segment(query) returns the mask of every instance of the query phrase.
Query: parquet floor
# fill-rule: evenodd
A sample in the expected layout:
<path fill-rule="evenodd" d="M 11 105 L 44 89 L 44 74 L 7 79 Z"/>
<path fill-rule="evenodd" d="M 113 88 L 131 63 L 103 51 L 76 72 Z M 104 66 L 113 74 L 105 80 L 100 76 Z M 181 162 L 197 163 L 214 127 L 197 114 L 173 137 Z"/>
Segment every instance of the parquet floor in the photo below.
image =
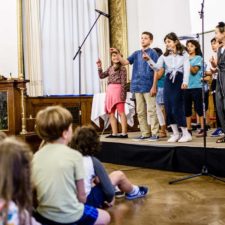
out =
<path fill-rule="evenodd" d="M 173 179 L 181 177 L 185 174 L 154 170 L 131 167 L 109 164 L 105 164 L 107 171 L 110 172 L 114 170 L 123 170 L 132 182 L 138 185 L 142 184 L 147 185 L 151 188 L 149 195 L 145 198 L 129 201 L 124 199 L 117 199 L 115 206 L 109 209 L 112 219 L 110 225 L 225 225 L 225 183 L 220 182 L 207 177 L 196 178 L 176 184 L 170 185 L 167 182 Z"/>

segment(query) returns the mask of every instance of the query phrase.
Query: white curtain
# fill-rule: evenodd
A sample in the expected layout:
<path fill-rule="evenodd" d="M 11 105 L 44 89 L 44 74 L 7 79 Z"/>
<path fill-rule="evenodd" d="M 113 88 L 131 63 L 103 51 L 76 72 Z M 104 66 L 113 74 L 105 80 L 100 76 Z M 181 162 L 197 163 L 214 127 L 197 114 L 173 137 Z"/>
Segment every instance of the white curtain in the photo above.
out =
<path fill-rule="evenodd" d="M 104 70 L 108 68 L 111 63 L 109 49 L 110 47 L 109 42 L 110 38 L 109 33 L 109 19 L 103 16 L 101 16 L 99 20 L 97 25 L 98 27 L 98 46 L 99 58 L 100 58 L 102 62 L 102 66 Z M 96 9 L 98 9 L 106 13 L 108 13 L 108 0 L 96 0 Z M 103 79 L 101 80 L 100 81 L 100 88 L 101 92 L 105 92 L 107 85 L 107 79 Z"/>
<path fill-rule="evenodd" d="M 95 11 L 95 0 L 40 0 L 40 15 L 41 27 L 42 49 L 43 76 L 44 82 L 44 95 L 50 95 L 91 94 L 99 92 L 100 88 L 100 84 L 95 63 L 98 57 L 97 26 L 95 26 L 82 49 L 81 62 L 81 93 L 79 93 L 79 66 L 78 68 L 79 61 L 78 56 L 73 62 L 73 57 L 79 46 L 85 37 L 96 18 L 98 14 Z"/>
<path fill-rule="evenodd" d="M 39 96 L 43 95 L 43 80 L 42 76 L 41 49 L 41 41 L 40 28 L 39 5 L 39 0 L 23 0 L 23 33 L 24 55 L 24 63 L 26 80 L 27 79 L 31 80 L 27 85 L 27 89 L 28 95 L 33 96 Z"/>

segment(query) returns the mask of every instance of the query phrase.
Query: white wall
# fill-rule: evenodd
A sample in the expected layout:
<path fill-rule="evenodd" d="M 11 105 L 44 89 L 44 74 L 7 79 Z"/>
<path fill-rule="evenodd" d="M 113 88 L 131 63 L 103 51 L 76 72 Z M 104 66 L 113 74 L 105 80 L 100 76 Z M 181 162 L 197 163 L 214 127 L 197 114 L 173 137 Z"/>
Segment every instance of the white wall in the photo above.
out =
<path fill-rule="evenodd" d="M 163 40 L 166 34 L 173 31 L 177 33 L 177 35 L 187 35 L 191 34 L 191 26 L 189 8 L 189 1 L 185 0 L 126 0 L 128 19 L 127 17 L 128 29 L 128 50 L 129 54 L 136 50 L 140 48 L 140 36 L 143 31 L 149 31 L 153 33 L 154 37 L 154 41 L 152 47 L 161 47 L 164 51 L 164 45 Z"/>
<path fill-rule="evenodd" d="M 152 47 L 160 47 L 164 50 L 163 38 L 168 33 L 172 31 L 176 32 L 180 36 L 190 36 L 202 32 L 202 22 L 199 14 L 203 0 L 133 0 L 126 0 L 128 19 L 127 17 L 128 27 L 128 50 L 129 54 L 140 48 L 140 36 L 142 32 L 146 30 L 152 32 L 154 36 L 154 41 Z M 224 11 L 225 7 L 225 0 L 205 0 L 204 9 L 205 27 L 205 31 L 213 30 L 220 20 L 225 22 L 225 15 Z M 214 32 L 205 34 L 205 60 L 208 65 L 209 59 L 212 55 L 210 40 L 214 37 Z M 200 34 L 199 40 L 201 44 L 202 41 L 202 36 Z"/>
<path fill-rule="evenodd" d="M 13 77 L 18 77 L 18 57 L 17 52 L 18 54 L 17 37 L 17 0 L 0 0 L 0 74 L 8 77 L 10 72 L 11 74 L 12 72 Z"/>
<path fill-rule="evenodd" d="M 223 0 L 205 0 L 204 8 L 205 26 L 205 31 L 213 30 L 218 23 L 218 22 L 223 21 L 225 22 L 225 12 L 224 14 L 225 6 L 225 1 Z M 202 29 L 201 24 L 199 13 L 201 10 L 201 5 L 203 1 L 204 0 L 189 0 L 190 2 L 190 10 L 192 29 L 192 33 L 200 33 Z"/>
<path fill-rule="evenodd" d="M 225 1 L 223 0 L 205 0 L 204 3 L 204 31 L 207 32 L 213 30 L 218 23 L 218 22 L 223 21 L 225 22 L 225 15 L 224 11 L 225 7 Z M 190 10 L 192 29 L 192 33 L 194 34 L 198 33 L 202 33 L 202 21 L 200 18 L 199 12 L 201 11 L 202 4 L 203 0 L 189 0 L 190 2 Z M 214 32 L 209 32 L 211 33 L 206 33 L 204 36 L 204 51 L 205 61 L 208 65 L 209 64 L 209 60 L 213 54 L 211 48 L 211 42 L 210 44 L 211 39 L 215 36 Z M 202 42 L 202 36 L 200 34 L 199 40 L 201 44 Z"/>

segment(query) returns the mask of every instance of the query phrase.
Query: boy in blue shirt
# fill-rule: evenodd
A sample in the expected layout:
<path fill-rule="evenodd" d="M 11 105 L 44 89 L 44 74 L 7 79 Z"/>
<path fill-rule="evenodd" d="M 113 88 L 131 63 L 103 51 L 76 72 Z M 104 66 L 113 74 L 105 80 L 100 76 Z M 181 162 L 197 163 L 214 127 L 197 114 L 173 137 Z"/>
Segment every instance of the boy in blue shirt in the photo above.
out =
<path fill-rule="evenodd" d="M 152 68 L 150 68 L 147 62 L 143 58 L 143 53 L 147 53 L 156 63 L 158 59 L 157 53 L 154 50 L 150 48 L 153 40 L 153 35 L 149 32 L 143 32 L 141 36 L 141 43 L 142 49 L 136 51 L 132 54 L 126 59 L 123 59 L 119 53 L 118 55 L 119 59 L 122 65 L 126 65 L 130 64 L 133 65 L 133 69 L 131 83 L 131 92 L 135 93 L 136 103 L 136 107 L 140 128 L 141 132 L 141 136 L 134 140 L 141 140 L 148 139 L 151 141 L 157 141 L 158 139 L 159 123 L 157 118 L 156 109 L 156 96 L 157 78 Z M 147 115 L 151 116 L 150 117 L 151 131 L 148 124 L 147 119 Z M 115 51 L 115 49 L 111 47 L 111 51 Z"/>

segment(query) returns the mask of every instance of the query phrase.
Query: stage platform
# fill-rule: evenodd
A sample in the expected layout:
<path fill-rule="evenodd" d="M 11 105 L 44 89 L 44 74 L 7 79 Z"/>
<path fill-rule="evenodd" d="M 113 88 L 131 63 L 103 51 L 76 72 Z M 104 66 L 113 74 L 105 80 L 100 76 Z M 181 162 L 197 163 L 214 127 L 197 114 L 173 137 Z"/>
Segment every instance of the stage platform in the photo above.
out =
<path fill-rule="evenodd" d="M 167 143 L 167 138 L 163 138 L 156 142 L 144 141 L 134 141 L 133 138 L 141 134 L 137 132 L 131 132 L 128 139 L 112 138 L 105 138 L 106 135 L 101 135 L 102 150 L 98 156 L 103 162 L 132 166 L 142 167 L 154 169 L 192 173 L 198 173 L 201 171 L 204 160 L 203 138 L 196 138 L 193 133 L 193 141 L 185 143 Z M 215 175 L 225 177 L 225 143 L 216 143 L 217 138 L 207 137 L 207 165 L 209 172 Z"/>

